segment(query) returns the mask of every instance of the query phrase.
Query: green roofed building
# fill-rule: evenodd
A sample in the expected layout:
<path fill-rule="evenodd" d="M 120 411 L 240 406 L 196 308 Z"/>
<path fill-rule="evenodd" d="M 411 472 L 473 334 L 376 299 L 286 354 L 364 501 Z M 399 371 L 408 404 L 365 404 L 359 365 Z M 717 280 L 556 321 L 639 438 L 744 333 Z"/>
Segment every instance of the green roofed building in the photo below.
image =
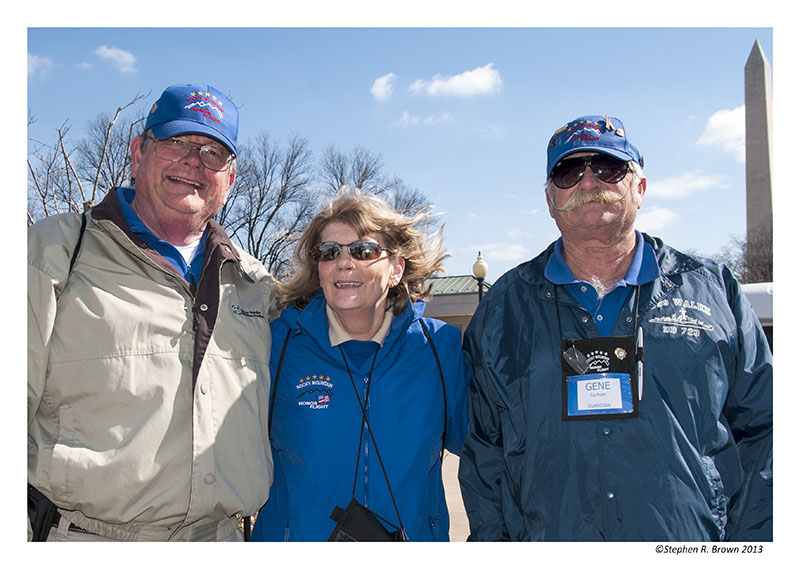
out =
<path fill-rule="evenodd" d="M 478 279 L 471 275 L 433 277 L 427 282 L 432 285 L 432 295 L 427 304 L 424 316 L 437 318 L 455 326 L 459 328 L 463 334 L 478 304 L 479 298 L 479 284 Z M 484 292 L 492 285 L 484 280 L 481 285 Z"/>

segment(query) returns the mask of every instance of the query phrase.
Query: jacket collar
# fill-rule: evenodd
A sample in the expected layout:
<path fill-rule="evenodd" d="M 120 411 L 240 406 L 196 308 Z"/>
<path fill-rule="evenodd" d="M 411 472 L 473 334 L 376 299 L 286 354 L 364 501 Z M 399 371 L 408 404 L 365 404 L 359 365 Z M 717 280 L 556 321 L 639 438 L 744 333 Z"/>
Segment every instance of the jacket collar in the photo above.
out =
<path fill-rule="evenodd" d="M 660 238 L 653 237 L 643 232 L 644 239 L 653 246 L 662 274 L 666 276 L 671 276 L 698 269 L 703 264 L 696 258 L 681 252 L 669 246 L 664 244 Z"/>
<path fill-rule="evenodd" d="M 680 252 L 665 244 L 661 239 L 652 237 L 646 233 L 642 233 L 644 240 L 652 246 L 655 252 L 662 275 L 668 277 L 696 269 L 702 266 L 701 262 L 693 257 Z M 554 251 L 556 242 L 552 242 L 543 252 L 533 259 L 519 266 L 518 269 L 520 278 L 533 285 L 541 285 L 547 282 L 544 276 L 547 263 Z"/>
<path fill-rule="evenodd" d="M 335 346 L 354 339 L 346 330 L 334 312 L 330 305 L 326 305 L 326 315 L 328 316 L 329 328 L 329 337 L 333 346 Z M 391 323 L 393 319 L 393 311 L 387 309 L 384 313 L 383 322 L 375 335 L 370 340 L 379 344 L 383 345 L 385 339 L 388 334 Z"/>
<path fill-rule="evenodd" d="M 283 310 L 280 317 L 286 326 L 296 332 L 301 328 L 314 338 L 322 346 L 330 346 L 328 331 L 329 325 L 324 295 L 320 293 L 313 297 L 307 306 L 301 310 L 295 307 L 289 307 Z M 384 348 L 390 348 L 398 339 L 402 337 L 411 325 L 416 321 L 422 318 L 425 308 L 425 302 L 421 300 L 413 303 L 409 299 L 405 308 L 400 315 L 395 315 L 383 344 Z"/>
<path fill-rule="evenodd" d="M 101 202 L 91 210 L 91 217 L 97 221 L 109 221 L 115 225 L 136 245 L 141 248 L 146 245 L 143 240 L 132 232 L 124 216 L 116 189 L 110 190 Z M 241 264 L 241 259 L 238 251 L 222 227 L 214 220 L 209 220 L 207 227 L 207 236 L 206 253 L 217 250 L 221 253 L 223 260 L 233 260 L 239 265 L 240 273 L 247 275 Z"/>

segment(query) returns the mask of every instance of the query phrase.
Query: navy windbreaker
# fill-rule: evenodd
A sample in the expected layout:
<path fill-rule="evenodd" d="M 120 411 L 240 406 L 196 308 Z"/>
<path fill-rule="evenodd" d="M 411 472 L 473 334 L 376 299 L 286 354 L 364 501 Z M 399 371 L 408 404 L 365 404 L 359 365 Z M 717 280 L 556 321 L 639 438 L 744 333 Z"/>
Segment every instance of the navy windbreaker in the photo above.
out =
<path fill-rule="evenodd" d="M 638 321 L 644 332 L 644 383 L 638 419 L 563 421 L 559 332 L 554 299 L 557 295 L 565 340 L 599 336 L 592 318 L 565 289 L 554 295 L 554 285 L 544 278 L 544 269 L 554 246 L 506 274 L 490 288 L 465 334 L 465 353 L 475 375 L 470 390 L 470 427 L 461 458 L 459 476 L 473 540 L 643 540 L 647 541 L 772 540 L 772 355 L 754 312 L 728 269 L 710 261 L 685 255 L 646 235 L 655 250 L 662 276 L 641 287 Z M 615 325 L 613 336 L 633 335 L 634 294 L 630 295 Z"/>
<path fill-rule="evenodd" d="M 326 541 L 336 525 L 329 517 L 335 506 L 346 507 L 352 495 L 362 415 L 339 348 L 330 345 L 324 298 L 318 294 L 303 311 L 288 307 L 272 325 L 273 345 L 270 362 L 273 379 L 285 338 L 290 335 L 278 382 L 271 432 L 275 476 L 269 499 L 257 517 L 252 540 Z M 420 326 L 422 319 L 432 337 L 442 366 L 447 392 L 447 450 L 459 454 L 467 427 L 467 394 L 469 378 L 462 352 L 460 330 L 437 320 L 422 317 L 425 303 L 419 300 L 394 319 L 375 361 L 367 415 L 407 534 L 411 541 L 448 541 L 449 521 L 442 480 L 440 455 L 445 422 L 442 384 L 434 354 Z M 355 498 L 382 517 L 397 526 L 398 521 L 373 444 L 365 434 L 357 475 Z M 355 386 L 363 401 L 372 360 L 371 356 L 359 367 L 348 361 Z"/>

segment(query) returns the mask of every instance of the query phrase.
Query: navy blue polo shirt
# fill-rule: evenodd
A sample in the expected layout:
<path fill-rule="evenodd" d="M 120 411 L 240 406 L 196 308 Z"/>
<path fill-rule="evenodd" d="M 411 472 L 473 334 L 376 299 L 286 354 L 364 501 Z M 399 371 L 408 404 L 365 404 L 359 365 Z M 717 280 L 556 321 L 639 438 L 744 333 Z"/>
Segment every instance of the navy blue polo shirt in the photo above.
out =
<path fill-rule="evenodd" d="M 596 290 L 592 284 L 585 281 L 577 280 L 565 261 L 563 255 L 563 243 L 561 237 L 556 241 L 553 253 L 550 257 L 545 269 L 545 277 L 554 284 L 564 286 L 582 307 L 591 314 L 602 336 L 610 336 L 623 305 L 636 286 L 650 282 L 661 276 L 654 248 L 645 241 L 639 231 L 635 231 L 636 235 L 636 251 L 626 274 L 604 297 L 599 298 Z"/>
<path fill-rule="evenodd" d="M 199 280 L 203 265 L 206 235 L 205 231 L 194 255 L 191 261 L 191 265 L 187 265 L 186 261 L 176 247 L 154 235 L 141 220 L 134 210 L 131 204 L 135 195 L 134 188 L 119 187 L 117 193 L 124 217 L 132 232 L 136 235 L 171 263 L 193 288 Z"/>

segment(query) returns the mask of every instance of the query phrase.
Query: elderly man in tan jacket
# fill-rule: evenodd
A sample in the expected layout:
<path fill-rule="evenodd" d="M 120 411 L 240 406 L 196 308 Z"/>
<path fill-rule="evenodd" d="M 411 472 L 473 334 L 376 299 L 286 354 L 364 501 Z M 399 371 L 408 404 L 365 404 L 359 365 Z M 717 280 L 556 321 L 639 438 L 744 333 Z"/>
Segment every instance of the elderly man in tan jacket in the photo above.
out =
<path fill-rule="evenodd" d="M 66 214 L 44 219 L 28 230 L 28 439 L 29 539 L 55 541 L 102 540 L 180 541 L 242 540 L 236 517 L 255 513 L 267 500 L 272 477 L 266 417 L 269 390 L 270 314 L 276 284 L 260 262 L 237 248 L 213 219 L 234 183 L 238 112 L 231 100 L 209 85 L 174 85 L 167 88 L 149 113 L 144 133 L 131 143 L 133 188 L 118 188 L 86 215 Z M 55 505 L 31 510 L 31 494 L 42 505 Z"/>

